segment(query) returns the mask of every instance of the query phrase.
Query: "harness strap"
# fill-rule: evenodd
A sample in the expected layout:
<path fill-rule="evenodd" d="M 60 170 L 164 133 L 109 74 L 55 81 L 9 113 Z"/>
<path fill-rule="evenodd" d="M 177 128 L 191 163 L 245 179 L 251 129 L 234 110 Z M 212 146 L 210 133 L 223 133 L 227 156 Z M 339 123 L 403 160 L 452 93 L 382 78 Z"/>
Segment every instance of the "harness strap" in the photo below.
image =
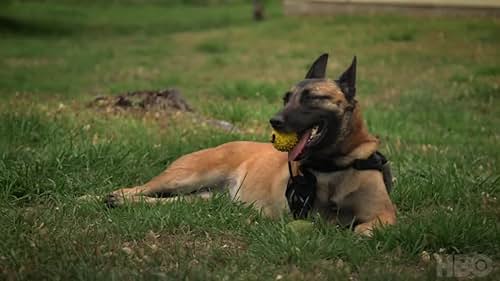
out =
<path fill-rule="evenodd" d="M 306 163 L 298 168 L 303 175 L 293 175 L 291 164 L 291 162 L 288 162 L 288 167 L 290 176 L 285 194 L 288 202 L 289 207 L 295 219 L 302 219 L 307 217 L 313 206 L 316 193 L 317 183 L 316 177 L 308 170 L 312 170 L 320 172 L 332 172 L 345 170 L 351 168 L 358 170 L 377 170 L 382 173 L 384 182 L 388 193 L 390 193 L 392 189 L 392 175 L 389 163 L 383 154 L 377 151 L 365 159 L 355 159 L 350 165 L 344 166 L 338 166 L 332 161 L 316 161 L 313 166 L 312 163 Z"/>

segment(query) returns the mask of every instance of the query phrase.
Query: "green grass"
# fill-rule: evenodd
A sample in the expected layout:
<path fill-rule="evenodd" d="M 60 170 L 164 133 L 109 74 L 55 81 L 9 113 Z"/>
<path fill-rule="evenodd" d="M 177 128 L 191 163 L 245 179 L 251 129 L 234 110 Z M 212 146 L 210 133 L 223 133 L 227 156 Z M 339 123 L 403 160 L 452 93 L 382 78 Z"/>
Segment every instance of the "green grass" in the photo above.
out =
<path fill-rule="evenodd" d="M 130 279 L 175 280 L 276 280 L 279 275 L 285 280 L 387 280 L 436 279 L 435 262 L 425 263 L 420 258 L 420 253 L 483 254 L 493 259 L 496 270 L 485 279 L 497 280 L 500 255 L 500 148 L 500 68 L 500 20 L 492 18 L 415 17 L 350 15 L 331 18 L 285 18 L 276 4 L 268 6 L 266 22 L 252 23 L 250 4 L 196 5 L 197 1 L 184 1 L 187 5 L 135 1 L 89 2 L 59 1 L 11 1 L 0 8 L 0 20 L 0 280 L 117 280 Z M 104 194 L 117 188 L 141 183 L 160 173 L 171 161 L 188 152 L 238 139 L 268 141 L 268 119 L 281 105 L 281 95 L 304 75 L 312 60 L 323 51 L 331 52 L 329 75 L 333 78 L 347 66 L 353 55 L 358 55 L 358 97 L 370 130 L 383 139 L 382 150 L 391 160 L 397 181 L 392 197 L 398 208 L 398 225 L 377 232 L 372 240 L 359 237 L 350 232 L 319 221 L 311 232 L 299 235 L 287 229 L 288 217 L 273 222 L 249 207 L 230 202 L 224 194 L 208 202 L 179 202 L 164 206 L 139 206 L 109 209 L 98 203 L 82 203 L 76 199 L 84 194 Z M 230 133 L 199 123 L 186 114 L 158 120 L 150 117 L 98 113 L 84 105 L 96 96 L 167 87 L 178 87 L 199 115 L 234 122 L 240 133 Z"/>

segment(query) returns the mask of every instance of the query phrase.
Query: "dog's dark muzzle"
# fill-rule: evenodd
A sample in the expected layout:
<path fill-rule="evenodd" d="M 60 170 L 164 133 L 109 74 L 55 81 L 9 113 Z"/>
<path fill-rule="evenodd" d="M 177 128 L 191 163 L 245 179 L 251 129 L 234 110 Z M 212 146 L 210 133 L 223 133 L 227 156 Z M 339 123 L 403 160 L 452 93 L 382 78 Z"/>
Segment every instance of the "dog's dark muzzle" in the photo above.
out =
<path fill-rule="evenodd" d="M 273 129 L 274 129 L 277 131 L 284 131 L 285 127 L 285 124 L 284 117 L 280 114 L 273 117 L 269 120 Z"/>

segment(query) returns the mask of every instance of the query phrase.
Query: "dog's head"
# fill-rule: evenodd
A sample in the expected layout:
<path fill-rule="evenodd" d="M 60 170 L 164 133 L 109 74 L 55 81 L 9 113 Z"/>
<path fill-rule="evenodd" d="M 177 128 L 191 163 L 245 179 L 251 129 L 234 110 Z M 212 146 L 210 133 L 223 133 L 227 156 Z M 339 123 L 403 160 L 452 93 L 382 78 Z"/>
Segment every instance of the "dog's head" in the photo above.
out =
<path fill-rule="evenodd" d="M 270 119 L 270 123 L 275 130 L 288 133 L 293 132 L 298 133 L 299 141 L 289 154 L 289 160 L 296 161 L 313 157 L 318 154 L 324 153 L 330 147 L 336 143 L 341 136 L 346 119 L 350 117 L 356 103 L 355 97 L 356 63 L 356 56 L 346 71 L 336 80 L 325 79 L 328 54 L 323 54 L 313 63 L 305 78 L 290 89 L 284 96 L 284 106 L 275 116 Z"/>

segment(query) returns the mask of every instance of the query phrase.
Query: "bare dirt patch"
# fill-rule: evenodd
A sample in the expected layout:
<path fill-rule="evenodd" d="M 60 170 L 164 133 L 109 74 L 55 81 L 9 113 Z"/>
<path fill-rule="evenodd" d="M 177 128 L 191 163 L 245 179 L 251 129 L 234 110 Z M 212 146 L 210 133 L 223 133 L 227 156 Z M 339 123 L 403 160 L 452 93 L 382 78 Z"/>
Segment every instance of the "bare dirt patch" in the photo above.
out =
<path fill-rule="evenodd" d="M 114 96 L 101 96 L 97 97 L 87 105 L 91 107 L 108 112 L 139 111 L 150 111 L 165 112 L 165 113 L 178 111 L 189 112 L 193 112 L 192 108 L 177 89 L 173 88 L 157 91 L 136 91 Z"/>
<path fill-rule="evenodd" d="M 172 88 L 154 91 L 154 90 L 135 91 L 117 95 L 107 96 L 99 96 L 87 104 L 87 106 L 101 112 L 109 114 L 130 114 L 134 116 L 154 116 L 156 120 L 169 118 L 175 115 L 185 114 L 193 118 L 195 122 L 205 124 L 230 132 L 239 132 L 238 128 L 228 121 L 208 118 L 196 113 L 194 109 L 189 104 L 178 89 Z"/>

